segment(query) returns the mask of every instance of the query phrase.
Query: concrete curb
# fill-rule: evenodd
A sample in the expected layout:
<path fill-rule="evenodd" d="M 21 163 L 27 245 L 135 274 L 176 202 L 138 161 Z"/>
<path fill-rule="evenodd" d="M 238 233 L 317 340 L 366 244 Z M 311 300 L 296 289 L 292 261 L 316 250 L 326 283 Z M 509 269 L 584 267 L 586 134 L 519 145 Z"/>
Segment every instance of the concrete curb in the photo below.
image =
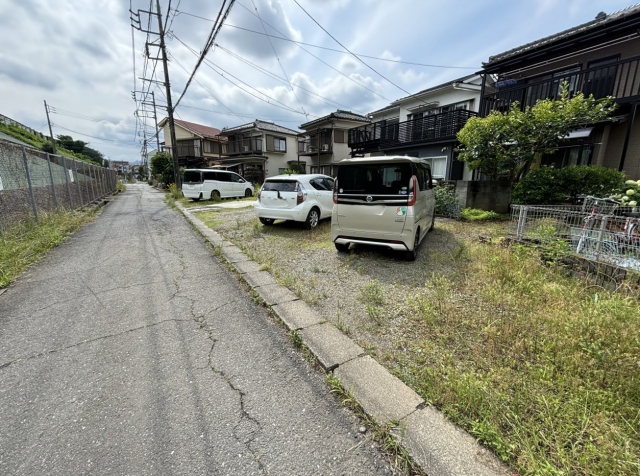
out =
<path fill-rule="evenodd" d="M 176 203 L 177 207 L 193 225 L 209 242 L 220 249 L 224 258 L 233 266 L 252 289 L 260 296 L 290 331 L 295 331 L 326 372 L 331 372 L 354 397 L 367 414 L 381 425 L 397 420 L 400 424 L 395 437 L 418 465 L 430 476 L 511 476 L 515 473 L 500 462 L 492 452 L 478 444 L 472 436 L 446 419 L 437 409 L 427 406 L 420 396 L 372 358 L 364 353 L 363 349 L 294 295 L 288 288 L 278 285 L 269 272 L 259 270 L 259 264 L 249 258 L 237 247 L 209 228 L 180 204 Z"/>

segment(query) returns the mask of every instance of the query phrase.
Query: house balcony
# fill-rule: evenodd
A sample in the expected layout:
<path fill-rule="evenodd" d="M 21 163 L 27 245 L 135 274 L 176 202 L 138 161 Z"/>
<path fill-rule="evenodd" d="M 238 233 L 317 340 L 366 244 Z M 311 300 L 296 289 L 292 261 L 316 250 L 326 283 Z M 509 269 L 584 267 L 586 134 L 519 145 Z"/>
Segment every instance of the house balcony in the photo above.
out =
<path fill-rule="evenodd" d="M 262 155 L 263 149 L 262 138 L 246 138 L 227 142 L 226 147 L 226 151 L 223 155 L 229 156 L 246 155 Z"/>
<path fill-rule="evenodd" d="M 306 155 L 311 156 L 319 154 L 329 154 L 333 152 L 332 129 L 319 129 L 321 130 L 307 133 L 304 137 L 298 137 L 298 155 L 304 156 Z"/>
<path fill-rule="evenodd" d="M 402 122 L 381 121 L 350 129 L 348 133 L 348 144 L 352 151 L 352 156 L 367 153 L 386 150 L 409 145 L 415 145 L 433 143 L 451 140 L 455 140 L 457 132 L 463 128 L 469 118 L 478 115 L 474 112 L 460 109 Z"/>
<path fill-rule="evenodd" d="M 613 61 L 605 65 L 568 73 L 558 77 L 539 79 L 508 79 L 496 82 L 497 92 L 484 95 L 481 102 L 480 111 L 482 116 L 487 116 L 492 110 L 507 111 L 513 102 L 517 101 L 521 108 L 532 106 L 540 99 L 559 99 L 561 86 L 566 81 L 569 86 L 569 91 L 572 96 L 582 91 L 585 96 L 593 95 L 597 99 L 613 96 L 618 103 L 637 101 L 640 97 L 640 55 L 636 57 L 619 61 Z"/>

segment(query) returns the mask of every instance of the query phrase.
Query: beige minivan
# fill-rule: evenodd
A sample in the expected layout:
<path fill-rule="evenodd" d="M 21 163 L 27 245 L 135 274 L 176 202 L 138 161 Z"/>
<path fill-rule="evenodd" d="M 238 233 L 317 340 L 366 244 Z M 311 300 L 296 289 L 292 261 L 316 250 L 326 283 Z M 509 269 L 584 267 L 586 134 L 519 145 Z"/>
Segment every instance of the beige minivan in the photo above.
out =
<path fill-rule="evenodd" d="M 339 162 L 337 178 L 334 183 L 333 198 L 334 203 L 331 222 L 331 237 L 338 251 L 347 251 L 352 243 L 380 246 L 403 252 L 405 258 L 412 261 L 417 258 L 417 248 L 428 232 L 434 228 L 435 220 L 435 197 L 430 166 L 422 159 L 405 156 L 384 156 L 380 157 L 345 159 Z"/>

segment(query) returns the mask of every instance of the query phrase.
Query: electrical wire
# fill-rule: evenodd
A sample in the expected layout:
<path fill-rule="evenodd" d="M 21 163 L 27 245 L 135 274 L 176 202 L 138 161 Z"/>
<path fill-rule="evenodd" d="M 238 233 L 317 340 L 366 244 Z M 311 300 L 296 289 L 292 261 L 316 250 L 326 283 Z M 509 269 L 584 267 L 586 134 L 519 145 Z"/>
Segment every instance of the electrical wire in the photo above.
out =
<path fill-rule="evenodd" d="M 250 29 L 227 23 L 223 27 L 233 28 L 272 38 L 297 44 L 339 53 L 344 54 L 349 54 L 348 52 L 332 48 L 294 40 L 283 36 L 276 36 Z M 444 65 L 430 64 L 397 60 L 358 53 L 355 53 L 361 57 L 394 63 L 433 68 L 450 69 L 478 70 L 480 66 L 471 67 Z M 178 14 L 182 14 L 203 20 L 211 22 L 214 20 L 184 11 L 179 11 Z M 265 22 L 270 27 L 277 31 L 274 27 Z M 247 8 L 239 2 L 237 3 L 244 8 Z"/>
<path fill-rule="evenodd" d="M 79 135 L 88 137 L 101 141 L 111 142 L 125 144 L 129 143 L 133 143 L 137 144 L 138 142 L 137 140 L 127 141 L 118 140 L 101 138 L 82 133 L 81 133 L 77 131 L 66 128 L 58 124 L 56 124 L 52 122 L 52 124 L 51 122 L 52 127 L 56 127 Z"/>
<path fill-rule="evenodd" d="M 271 105 L 297 114 L 306 115 L 302 112 L 296 110 L 258 90 L 252 86 L 220 67 L 207 60 L 204 62 L 215 72 L 229 82 L 243 91 L 259 100 Z M 225 74 L 233 78 L 258 93 L 263 95 L 275 103 L 273 103 L 260 97 L 241 87 L 229 79 Z M 197 52 L 196 51 L 174 35 L 174 37 L 190 51 L 197 56 Z"/>
<path fill-rule="evenodd" d="M 231 113 L 224 112 L 211 110 L 209 109 L 201 108 L 193 106 L 182 105 L 181 107 L 186 108 L 192 109 L 199 110 L 215 114 L 226 115 L 234 115 L 244 120 L 251 119 L 255 118 L 255 114 Z M 299 123 L 299 120 L 292 120 L 284 118 L 275 118 L 267 116 L 264 118 L 273 121 L 295 123 Z"/>
<path fill-rule="evenodd" d="M 213 26 L 206 43 L 190 76 L 186 84 L 182 93 L 175 104 L 174 109 L 177 108 L 180 102 L 186 93 L 198 69 L 204 60 L 211 47 L 212 47 L 219 32 L 223 24 L 235 2 L 235 0 L 231 0 L 223 15 L 223 10 L 227 0 L 223 0 L 217 19 Z"/>
<path fill-rule="evenodd" d="M 319 27 L 330 37 L 344 49 L 365 66 L 389 83 L 405 93 L 410 96 L 413 94 L 411 93 L 387 78 L 365 62 L 359 57 L 353 53 L 345 46 L 341 43 L 330 33 L 311 15 L 299 4 L 297 0 L 293 0 L 306 15 Z"/>
<path fill-rule="evenodd" d="M 286 82 L 285 79 L 267 70 L 224 47 L 216 43 L 215 46 L 219 49 L 248 65 L 260 71 L 274 79 L 278 80 L 282 82 Z M 288 82 L 292 85 L 306 92 L 306 94 L 314 96 L 326 102 L 328 105 L 342 107 L 350 109 L 359 114 L 364 115 L 364 113 L 359 112 L 346 105 L 342 104 L 320 95 L 296 83 Z"/>
<path fill-rule="evenodd" d="M 283 73 L 286 80 L 289 85 L 294 96 L 300 106 L 302 111 L 305 115 L 305 117 L 309 117 L 305 110 L 293 87 L 289 78 L 283 66 L 272 42 L 268 36 L 267 38 L 272 50 Z M 267 32 L 265 25 L 259 13 L 254 0 L 251 0 L 255 10 L 257 16 L 266 35 Z"/>

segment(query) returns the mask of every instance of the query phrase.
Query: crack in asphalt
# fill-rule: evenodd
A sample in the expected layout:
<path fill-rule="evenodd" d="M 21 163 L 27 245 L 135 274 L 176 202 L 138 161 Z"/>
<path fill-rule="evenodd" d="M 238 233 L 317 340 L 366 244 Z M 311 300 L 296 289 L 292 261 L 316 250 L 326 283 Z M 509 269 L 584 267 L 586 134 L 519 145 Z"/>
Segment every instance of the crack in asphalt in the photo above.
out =
<path fill-rule="evenodd" d="M 218 340 L 214 335 L 214 331 L 207 323 L 204 315 L 197 315 L 194 308 L 196 304 L 196 300 L 187 296 L 177 296 L 190 301 L 189 311 L 192 320 L 197 323 L 199 327 L 207 333 L 207 337 L 212 343 L 208 355 L 208 367 L 212 372 L 220 377 L 226 382 L 230 389 L 238 394 L 240 409 L 240 418 L 237 424 L 233 427 L 232 432 L 233 436 L 240 444 L 244 445 L 253 457 L 256 462 L 261 473 L 266 476 L 269 474 L 267 469 L 261 459 L 261 455 L 251 447 L 251 443 L 256 439 L 259 432 L 262 431 L 262 425 L 258 420 L 249 414 L 245 407 L 245 399 L 246 393 L 234 384 L 231 378 L 224 371 L 217 368 L 213 361 L 213 353 Z M 170 300 L 178 295 L 181 291 L 180 284 L 180 280 L 185 279 L 184 275 L 186 270 L 182 249 L 176 247 L 171 243 L 177 253 L 180 266 L 180 275 L 174 281 L 174 285 L 176 290 Z M 220 305 L 208 311 L 208 315 L 237 301 L 235 300 L 231 300 Z M 248 421 L 251 427 L 246 437 L 241 434 L 241 426 Z"/>
<path fill-rule="evenodd" d="M 47 355 L 56 353 L 76 347 L 94 342 L 124 335 L 130 333 L 164 324 L 170 322 L 193 322 L 189 319 L 178 319 L 172 318 L 138 327 L 126 330 L 118 333 L 110 334 L 90 339 L 86 339 L 70 345 L 42 352 L 29 356 L 15 359 L 0 365 L 0 370 L 4 369 L 15 364 L 41 357 Z"/>

